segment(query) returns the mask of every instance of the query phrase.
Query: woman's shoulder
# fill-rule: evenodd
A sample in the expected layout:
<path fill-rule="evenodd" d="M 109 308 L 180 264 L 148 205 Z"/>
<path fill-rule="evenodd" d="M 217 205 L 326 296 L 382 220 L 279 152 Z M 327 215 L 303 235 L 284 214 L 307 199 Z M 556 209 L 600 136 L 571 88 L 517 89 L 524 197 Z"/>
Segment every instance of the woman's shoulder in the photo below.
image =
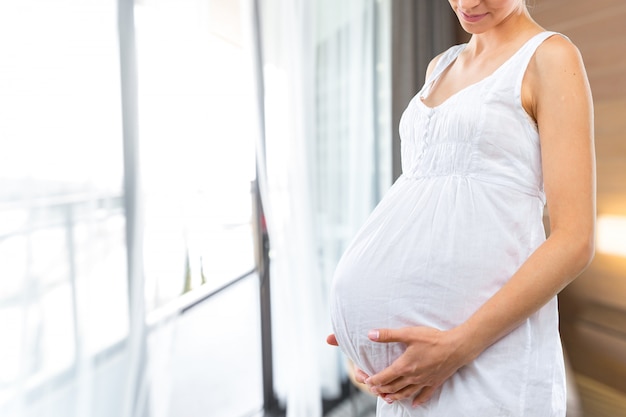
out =
<path fill-rule="evenodd" d="M 569 89 L 569 83 L 577 83 L 580 78 L 586 79 L 586 71 L 584 65 L 582 56 L 579 50 L 571 40 L 562 34 L 555 33 L 543 41 L 537 48 L 526 70 L 525 80 L 530 88 L 530 91 L 534 92 L 533 96 L 546 92 L 561 88 Z"/>
<path fill-rule="evenodd" d="M 522 87 L 522 98 L 523 106 L 534 119 L 538 121 L 543 108 L 551 114 L 564 109 L 564 102 L 580 102 L 580 107 L 591 106 L 591 93 L 586 71 L 580 51 L 571 40 L 560 34 L 554 34 L 543 41 L 537 48 L 526 70 Z"/>
<path fill-rule="evenodd" d="M 555 32 L 546 39 L 538 46 L 531 64 L 531 70 L 535 70 L 539 76 L 543 75 L 554 74 L 558 75 L 562 71 L 566 71 L 583 66 L 582 57 L 580 51 L 572 41 L 564 35 Z"/>
<path fill-rule="evenodd" d="M 444 51 L 433 58 L 429 63 L 427 67 L 425 79 L 425 81 L 428 81 L 431 76 L 432 76 L 435 69 L 442 56 L 446 53 Z"/>
<path fill-rule="evenodd" d="M 458 44 L 452 46 L 446 50 L 442 52 L 433 58 L 429 63 L 427 67 L 426 74 L 426 82 L 432 76 L 439 63 L 444 61 L 452 55 L 455 55 L 460 49 L 464 48 L 466 44 Z"/>

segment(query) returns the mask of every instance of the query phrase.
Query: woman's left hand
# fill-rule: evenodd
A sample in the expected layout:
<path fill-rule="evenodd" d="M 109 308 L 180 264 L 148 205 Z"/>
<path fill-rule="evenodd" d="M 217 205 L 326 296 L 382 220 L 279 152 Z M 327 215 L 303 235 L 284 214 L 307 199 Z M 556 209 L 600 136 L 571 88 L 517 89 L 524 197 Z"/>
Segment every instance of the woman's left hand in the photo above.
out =
<path fill-rule="evenodd" d="M 458 334 L 454 330 L 448 331 L 442 331 L 427 327 L 406 327 L 398 329 L 381 329 L 369 331 L 368 337 L 373 341 L 381 343 L 400 342 L 407 346 L 405 352 L 388 367 L 382 371 L 370 377 L 365 381 L 371 392 L 378 395 L 388 403 L 398 400 L 413 398 L 412 406 L 417 406 L 428 401 L 439 387 L 460 368 L 470 361 L 471 357 L 462 350 L 463 344 Z"/>

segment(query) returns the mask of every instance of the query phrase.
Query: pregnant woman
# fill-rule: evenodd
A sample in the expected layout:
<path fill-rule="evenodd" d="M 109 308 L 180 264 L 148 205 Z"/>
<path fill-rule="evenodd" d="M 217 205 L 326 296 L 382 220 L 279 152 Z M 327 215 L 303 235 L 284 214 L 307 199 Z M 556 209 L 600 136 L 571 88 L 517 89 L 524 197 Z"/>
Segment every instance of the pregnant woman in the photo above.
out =
<path fill-rule="evenodd" d="M 356 378 L 379 396 L 377 416 L 484 417 L 565 417 L 565 374 L 559 334 L 556 295 L 587 266 L 593 255 L 595 207 L 595 174 L 592 101 L 586 73 L 578 49 L 563 35 L 546 31 L 531 19 L 524 0 L 449 0 L 463 28 L 473 35 L 467 44 L 454 46 L 434 59 L 429 66 L 425 85 L 407 106 L 400 123 L 403 172 L 351 242 L 337 267 L 330 301 L 334 332 L 328 343 L 338 344 L 359 369 Z M 546 202 L 552 231 L 546 240 L 542 219 Z"/>

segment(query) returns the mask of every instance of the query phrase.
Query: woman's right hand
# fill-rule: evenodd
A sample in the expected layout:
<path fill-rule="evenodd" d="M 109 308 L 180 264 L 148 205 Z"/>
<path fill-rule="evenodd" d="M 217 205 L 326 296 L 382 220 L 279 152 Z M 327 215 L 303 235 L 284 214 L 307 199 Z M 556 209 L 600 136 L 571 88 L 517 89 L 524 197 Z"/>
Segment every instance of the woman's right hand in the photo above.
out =
<path fill-rule="evenodd" d="M 326 341 L 329 345 L 334 346 L 339 346 L 335 336 L 335 334 L 330 334 L 329 336 L 328 334 Z"/>

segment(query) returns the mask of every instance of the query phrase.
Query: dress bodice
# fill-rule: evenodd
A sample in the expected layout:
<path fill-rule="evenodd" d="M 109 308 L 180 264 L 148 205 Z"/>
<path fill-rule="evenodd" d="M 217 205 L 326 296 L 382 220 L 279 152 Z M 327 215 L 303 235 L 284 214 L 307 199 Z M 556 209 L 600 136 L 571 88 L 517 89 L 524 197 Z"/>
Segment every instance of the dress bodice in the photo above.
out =
<path fill-rule="evenodd" d="M 462 176 L 503 185 L 544 200 L 540 145 L 536 124 L 522 106 L 521 94 L 522 80 L 529 62 L 536 49 L 552 32 L 542 32 L 529 40 L 513 55 L 492 73 L 481 80 L 462 89 L 437 106 L 429 107 L 420 99 L 428 95 L 433 85 L 464 49 L 465 44 L 452 47 L 441 56 L 432 74 L 418 94 L 412 100 L 400 120 L 400 130 L 403 174 L 411 179 L 445 175 Z"/>

